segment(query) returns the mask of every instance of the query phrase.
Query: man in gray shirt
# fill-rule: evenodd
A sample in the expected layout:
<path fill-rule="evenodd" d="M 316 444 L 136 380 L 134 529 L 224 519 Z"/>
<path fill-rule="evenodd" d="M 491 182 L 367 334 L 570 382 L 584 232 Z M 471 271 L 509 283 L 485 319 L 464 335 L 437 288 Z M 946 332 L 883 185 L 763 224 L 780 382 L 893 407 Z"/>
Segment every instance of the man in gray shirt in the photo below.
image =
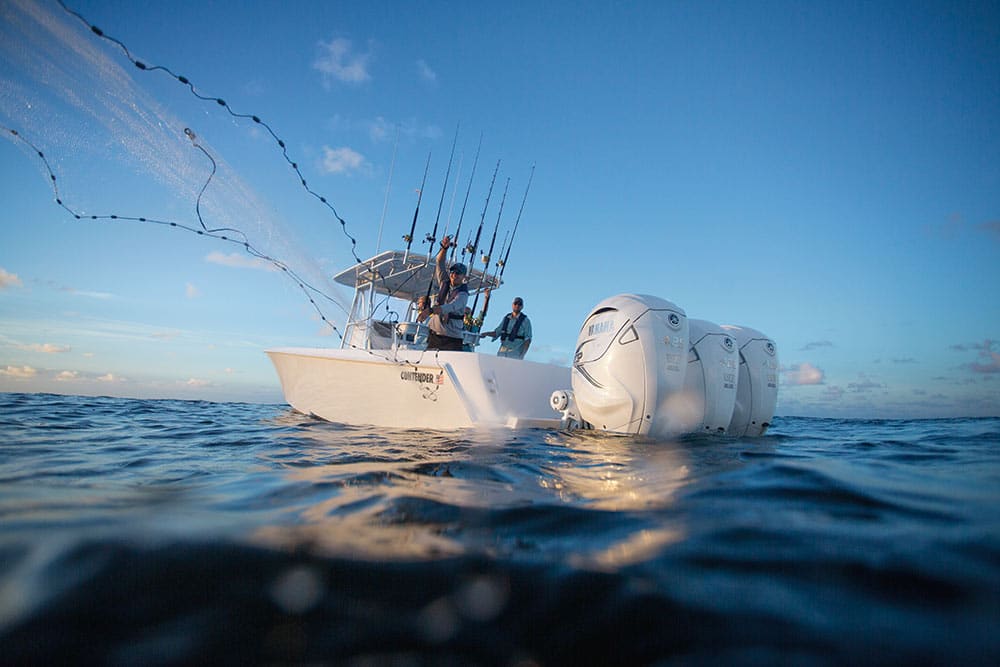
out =
<path fill-rule="evenodd" d="M 431 310 L 431 315 L 428 321 L 428 350 L 462 351 L 464 323 L 464 315 L 468 299 L 468 287 L 465 281 L 467 271 L 464 264 L 454 263 L 445 271 L 447 250 L 452 246 L 451 237 L 445 236 L 441 241 L 441 247 L 436 258 L 435 274 L 439 287 L 437 303 Z"/>

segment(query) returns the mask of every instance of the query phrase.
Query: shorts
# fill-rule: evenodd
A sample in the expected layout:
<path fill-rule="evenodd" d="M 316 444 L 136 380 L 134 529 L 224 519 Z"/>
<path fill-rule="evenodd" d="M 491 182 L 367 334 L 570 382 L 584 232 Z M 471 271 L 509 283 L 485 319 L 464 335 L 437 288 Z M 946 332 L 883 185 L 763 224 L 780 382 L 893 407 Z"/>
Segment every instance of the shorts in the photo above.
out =
<path fill-rule="evenodd" d="M 456 351 L 463 351 L 463 339 L 440 335 L 432 331 L 428 331 L 427 350 Z"/>

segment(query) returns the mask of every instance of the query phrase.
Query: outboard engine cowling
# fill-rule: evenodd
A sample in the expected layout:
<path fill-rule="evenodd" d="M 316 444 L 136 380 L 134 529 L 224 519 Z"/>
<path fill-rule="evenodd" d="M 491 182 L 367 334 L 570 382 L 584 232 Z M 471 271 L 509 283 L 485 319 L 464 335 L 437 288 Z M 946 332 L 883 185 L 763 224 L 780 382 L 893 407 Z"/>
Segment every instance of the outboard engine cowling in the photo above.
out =
<path fill-rule="evenodd" d="M 578 338 L 571 374 L 572 391 L 581 418 L 595 428 L 618 433 L 669 436 L 683 432 L 683 425 L 690 420 L 690 406 L 685 404 L 682 393 L 688 348 L 688 321 L 684 310 L 669 301 L 649 295 L 622 294 L 606 299 L 593 308 L 583 324 Z"/>
<path fill-rule="evenodd" d="M 739 349 L 739 373 L 736 400 L 732 418 L 727 431 L 729 435 L 754 437 L 763 435 L 769 426 L 775 410 L 778 390 L 778 361 L 775 343 L 763 333 L 746 327 L 723 325 L 722 329 L 733 336 Z"/>
<path fill-rule="evenodd" d="M 737 396 L 737 378 L 739 363 L 739 352 L 735 339 L 719 325 L 705 320 L 688 319 L 690 341 L 684 387 L 685 395 L 693 407 L 690 423 L 685 425 L 685 432 L 724 433 L 728 430 L 732 417 Z"/>

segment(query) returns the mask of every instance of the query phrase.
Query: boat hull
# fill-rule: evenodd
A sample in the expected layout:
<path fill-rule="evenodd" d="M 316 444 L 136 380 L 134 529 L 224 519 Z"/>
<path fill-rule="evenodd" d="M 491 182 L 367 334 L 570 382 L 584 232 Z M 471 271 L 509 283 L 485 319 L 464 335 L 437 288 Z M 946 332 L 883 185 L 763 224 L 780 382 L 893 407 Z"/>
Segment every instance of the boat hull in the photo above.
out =
<path fill-rule="evenodd" d="M 570 387 L 570 368 L 471 352 L 434 352 L 415 350 L 383 350 L 280 348 L 267 351 L 279 375 L 286 401 L 297 411 L 337 423 L 405 428 L 456 429 L 476 426 L 499 427 L 558 427 L 560 418 L 550 407 L 549 399 L 553 391 Z"/>

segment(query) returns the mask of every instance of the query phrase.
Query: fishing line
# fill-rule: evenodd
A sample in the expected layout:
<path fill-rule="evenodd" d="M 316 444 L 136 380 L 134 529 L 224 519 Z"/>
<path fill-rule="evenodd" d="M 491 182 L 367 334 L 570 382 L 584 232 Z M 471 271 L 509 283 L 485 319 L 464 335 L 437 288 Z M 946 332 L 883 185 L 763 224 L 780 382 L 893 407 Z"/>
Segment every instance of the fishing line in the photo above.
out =
<path fill-rule="evenodd" d="M 310 292 L 318 295 L 347 312 L 344 307 L 322 291 L 309 283 L 300 276 L 284 262 L 257 249 L 250 243 L 245 233 L 238 229 L 226 227 L 210 228 L 206 225 L 200 210 L 200 200 L 216 172 L 216 161 L 197 141 L 196 133 L 185 127 L 185 133 L 195 147 L 199 150 L 211 161 L 212 169 L 199 193 L 196 210 L 200 228 L 175 221 L 114 214 L 81 214 L 64 202 L 61 196 L 56 175 L 44 152 L 16 130 L 0 125 L 0 130 L 12 140 L 30 148 L 41 161 L 48 176 L 57 204 L 77 220 L 108 220 L 145 223 L 171 227 L 242 246 L 247 253 L 254 257 L 272 264 L 295 282 L 314 308 L 322 321 L 343 341 L 343 335 L 335 324 L 327 318 Z M 232 237 L 237 234 L 239 238 Z"/>
<path fill-rule="evenodd" d="M 497 234 L 506 198 L 510 183 L 510 179 L 508 176 L 500 204 L 497 219 L 489 249 L 483 256 L 482 259 L 484 265 L 481 285 L 485 284 L 488 277 L 489 265 L 494 247 Z M 478 305 L 479 296 L 483 290 L 477 290 L 472 309 L 473 316 Z M 473 256 L 469 262 L 474 262 L 476 256 Z"/>
<path fill-rule="evenodd" d="M 122 41 L 107 34 L 97 26 L 92 24 L 81 14 L 71 9 L 61 0 L 56 0 L 63 10 L 83 23 L 93 34 L 118 46 L 137 69 L 148 72 L 161 71 L 186 86 L 195 97 L 203 101 L 215 103 L 223 108 L 232 116 L 239 119 L 248 119 L 261 126 L 270 134 L 280 148 L 285 161 L 292 167 L 305 191 L 318 200 L 329 210 L 340 224 L 344 235 L 351 241 L 351 252 L 357 263 L 363 263 L 357 253 L 357 240 L 348 232 L 346 220 L 340 216 L 333 204 L 324 196 L 310 188 L 297 162 L 291 159 L 284 140 L 280 138 L 271 125 L 256 115 L 236 112 L 223 98 L 204 95 L 199 92 L 187 77 L 177 74 L 167 67 L 160 65 L 150 65 L 135 58 L 129 49 Z"/>
<path fill-rule="evenodd" d="M 326 294 L 303 279 L 285 263 L 260 251 L 252 245 L 242 231 L 234 228 L 210 228 L 205 223 L 197 203 L 199 226 L 193 226 L 180 222 L 155 218 L 112 214 L 82 214 L 73 209 L 62 199 L 56 175 L 45 153 L 32 142 L 16 130 L 0 125 L 0 132 L 15 143 L 27 148 L 40 160 L 52 188 L 56 204 L 77 220 L 107 220 L 150 224 L 179 229 L 201 236 L 208 237 L 241 246 L 249 255 L 270 263 L 295 282 L 311 304 L 321 320 L 333 331 L 340 340 L 344 342 L 344 334 L 323 312 L 310 292 L 322 297 L 348 314 L 345 308 Z M 423 350 L 415 361 L 399 360 L 394 352 L 360 348 L 350 343 L 349 348 L 366 351 L 370 356 L 416 370 L 425 363 L 425 356 L 429 351 Z M 215 175 L 215 160 L 196 140 L 196 134 L 188 128 L 185 133 L 192 142 L 213 163 L 213 168 L 199 194 L 199 199 Z M 429 363 L 444 372 L 443 366 L 435 350 Z M 436 391 L 438 385 L 431 385 L 428 390 Z M 234 238 L 228 233 L 236 234 L 241 238 Z"/>
<path fill-rule="evenodd" d="M 201 94 L 188 77 L 176 73 L 166 66 L 146 63 L 136 58 L 124 42 L 106 33 L 99 27 L 90 23 L 83 15 L 67 6 L 63 0 L 56 0 L 63 10 L 83 23 L 93 34 L 114 44 L 121 49 L 125 56 L 137 69 L 148 72 L 161 71 L 188 88 L 192 95 L 205 102 L 214 102 L 228 112 L 233 118 L 248 119 L 261 126 L 269 133 L 278 145 L 286 162 L 293 168 L 304 190 L 328 208 L 340 224 L 343 232 L 350 241 L 352 255 L 358 264 L 364 263 L 357 252 L 357 240 L 348 232 L 346 220 L 340 216 L 333 204 L 324 196 L 310 188 L 297 162 L 291 159 L 285 142 L 276 132 L 270 124 L 255 114 L 237 112 L 222 98 Z M 333 303 L 336 302 L 323 292 L 303 282 L 304 288 L 311 289 Z M 273 263 L 273 259 L 248 247 L 247 252 Z M 196 145 L 213 163 L 213 176 L 215 172 L 215 159 L 189 136 Z M 422 184 L 413 222 L 415 228 L 423 189 Z M 410 234 L 406 238 L 408 251 L 415 229 L 411 229 Z M 228 228 L 221 228 L 213 231 L 230 231 L 242 234 L 239 230 Z M 208 233 L 198 208 L 199 221 Z M 424 181 L 428 171 L 425 167 Z M 337 303 L 340 308 L 346 311 L 341 304 Z M 395 147 L 392 160 L 395 161 Z M 202 187 L 202 194 L 208 183 Z M 428 154 L 428 167 L 431 158 Z M 200 206 L 201 192 L 198 199 Z M 397 143 L 399 131 L 397 127 Z"/>
<path fill-rule="evenodd" d="M 400 128 L 397 124 L 397 129 L 389 172 L 379 229 L 375 253 L 377 256 L 379 254 L 384 224 L 387 212 L 389 196 L 391 189 L 393 173 L 400 134 Z"/>
<path fill-rule="evenodd" d="M 453 187 L 453 193 L 450 204 L 448 215 L 443 233 L 443 236 L 447 236 L 449 229 L 455 202 L 457 194 L 457 190 L 461 176 L 464 160 L 464 152 L 460 154 L 460 158 L 456 173 L 456 178 Z"/>
<path fill-rule="evenodd" d="M 456 125 L 456 129 L 451 150 L 443 187 L 435 220 L 433 231 L 425 236 L 425 241 L 430 245 L 428 256 L 434 251 L 434 246 L 438 229 L 440 217 L 442 210 L 453 161 L 455 149 L 457 142 L 460 125 Z"/>
<path fill-rule="evenodd" d="M 454 237 L 456 244 L 452 247 L 451 252 L 450 261 L 454 263 L 456 250 L 460 240 L 460 233 L 462 222 L 464 218 L 465 212 L 475 175 L 483 140 L 483 132 L 481 132 L 473 164 L 469 182 L 462 207 L 459 220 L 455 232 Z M 464 260 L 464 250 L 462 256 Z"/>
<path fill-rule="evenodd" d="M 502 281 L 503 274 L 505 270 L 510 253 L 523 211 L 532 182 L 536 166 L 533 162 L 526 188 L 513 229 L 510 236 L 510 243 L 507 247 L 502 260 L 498 260 L 497 264 L 501 267 L 496 279 L 496 285 L 499 286 Z"/>

